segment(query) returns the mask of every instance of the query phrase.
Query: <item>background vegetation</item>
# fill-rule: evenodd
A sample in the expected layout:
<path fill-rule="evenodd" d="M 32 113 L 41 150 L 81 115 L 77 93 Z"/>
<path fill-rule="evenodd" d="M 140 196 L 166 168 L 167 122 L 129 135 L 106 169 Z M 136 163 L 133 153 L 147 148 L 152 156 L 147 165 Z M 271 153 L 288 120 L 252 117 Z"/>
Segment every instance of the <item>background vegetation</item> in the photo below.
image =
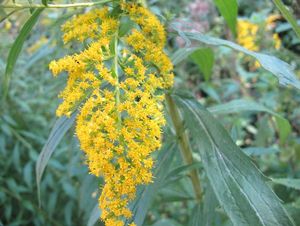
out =
<path fill-rule="evenodd" d="M 86 9 L 80 8 L 69 9 L 48 9 L 41 14 L 37 23 L 27 37 L 12 74 L 7 97 L 1 98 L 0 123 L 0 225 L 94 225 L 99 215 L 97 207 L 98 188 L 102 181 L 89 174 L 72 127 L 64 136 L 51 157 L 40 184 L 41 208 L 39 207 L 35 168 L 39 155 L 45 144 L 55 147 L 56 142 L 46 142 L 52 128 L 55 127 L 55 110 L 59 102 L 57 95 L 65 83 L 65 79 L 53 79 L 48 69 L 49 62 L 71 51 L 62 45 L 60 26 L 67 18 Z M 180 90 L 189 89 L 204 107 L 209 109 L 224 126 L 235 142 L 255 163 L 264 174 L 273 180 L 267 181 L 279 197 L 297 225 L 300 225 L 300 195 L 300 139 L 300 98 L 299 89 L 278 85 L 277 78 L 261 67 L 254 59 L 226 47 L 214 47 L 196 44 L 193 40 L 190 47 L 198 47 L 183 61 L 183 52 L 172 54 L 187 44 L 183 37 L 176 37 L 174 29 L 169 28 L 170 34 L 167 50 L 176 62 L 176 88 Z M 185 166 L 176 145 L 170 142 L 157 154 L 162 166 L 155 171 L 157 182 L 147 188 L 147 196 L 138 201 L 144 209 L 141 218 L 146 215 L 144 225 L 162 226 L 167 225 L 232 225 L 209 186 L 201 163 Z M 298 77 L 300 76 L 300 41 L 296 33 L 278 10 L 272 1 L 262 0 L 252 1 L 240 0 L 238 6 L 238 21 L 246 20 L 259 28 L 254 40 L 259 51 L 275 56 L 289 63 Z M 186 0 L 176 1 L 148 1 L 148 6 L 172 27 L 171 21 L 181 24 L 181 29 L 187 32 L 194 31 L 237 42 L 234 33 L 240 34 L 242 28 L 231 24 L 226 16 L 220 16 L 220 9 L 210 1 L 200 0 L 190 1 Z M 5 84 L 6 67 L 10 48 L 31 13 L 30 9 L 20 10 L 5 18 L 12 10 L 0 7 L 0 41 L 0 73 L 1 84 Z M 196 205 L 193 196 L 193 189 L 188 176 L 188 170 L 196 168 L 200 173 L 204 192 L 203 205 Z M 294 16 L 300 18 L 300 6 L 298 1 L 287 0 L 283 2 L 292 10 Z M 166 141 L 176 140 L 171 128 L 165 127 Z M 285 80 L 286 73 L 282 72 L 281 83 L 293 83 L 296 87 L 298 82 Z M 281 42 L 280 47 L 276 47 L 273 34 L 277 34 Z M 272 23 L 265 23 L 270 15 L 278 15 Z M 200 159 L 199 154 L 195 152 L 194 159 Z M 2 85 L 1 96 L 5 91 L 6 87 Z M 4 5 L 9 3 L 0 1 Z"/>

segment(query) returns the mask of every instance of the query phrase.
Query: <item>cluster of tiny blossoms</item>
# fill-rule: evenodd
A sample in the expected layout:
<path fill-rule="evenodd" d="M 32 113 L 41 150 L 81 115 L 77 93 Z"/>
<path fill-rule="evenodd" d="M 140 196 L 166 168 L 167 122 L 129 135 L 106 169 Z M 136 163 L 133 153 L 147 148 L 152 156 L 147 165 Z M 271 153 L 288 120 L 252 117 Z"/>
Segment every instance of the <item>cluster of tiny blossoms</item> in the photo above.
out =
<path fill-rule="evenodd" d="M 259 25 L 243 19 L 239 19 L 238 21 L 237 30 L 238 28 L 237 42 L 244 47 L 249 50 L 254 51 L 259 51 L 260 47 L 259 44 L 259 40 L 260 38 L 258 34 L 259 30 Z M 272 30 L 274 25 L 274 21 L 279 18 L 277 15 L 271 15 L 266 19 L 266 23 L 264 27 L 267 31 L 268 31 Z M 277 33 L 273 33 L 272 35 L 273 41 L 273 45 L 275 49 L 279 49 L 281 45 L 281 41 Z"/>
<path fill-rule="evenodd" d="M 152 183 L 152 175 L 151 170 L 154 164 L 151 153 L 160 148 L 162 127 L 165 122 L 162 103 L 164 99 L 163 90 L 171 87 L 173 83 L 172 63 L 163 50 L 166 40 L 165 31 L 159 20 L 148 10 L 136 4 L 126 3 L 120 5 L 121 13 L 115 16 L 109 8 L 97 9 L 76 17 L 67 22 L 62 28 L 64 32 L 63 42 L 76 41 L 88 43 L 88 47 L 79 53 L 51 62 L 49 66 L 55 76 L 65 70 L 68 74 L 68 79 L 66 87 L 59 96 L 64 100 L 57 109 L 57 116 L 69 116 L 79 107 L 79 113 L 77 117 L 76 132 L 80 142 L 81 149 L 86 153 L 88 165 L 91 173 L 97 176 L 103 176 L 105 183 L 99 200 L 99 204 L 102 211 L 101 217 L 107 226 L 123 226 L 125 220 L 133 217 L 128 205 L 135 197 L 137 185 Z M 135 28 L 130 30 L 124 37 L 118 37 L 121 17 L 127 17 L 136 24 Z"/>
<path fill-rule="evenodd" d="M 237 30 L 238 30 L 237 42 L 248 50 L 257 51 L 259 50 L 259 46 L 257 44 L 257 35 L 259 28 L 259 26 L 246 20 L 239 19 L 241 20 L 238 20 Z"/>

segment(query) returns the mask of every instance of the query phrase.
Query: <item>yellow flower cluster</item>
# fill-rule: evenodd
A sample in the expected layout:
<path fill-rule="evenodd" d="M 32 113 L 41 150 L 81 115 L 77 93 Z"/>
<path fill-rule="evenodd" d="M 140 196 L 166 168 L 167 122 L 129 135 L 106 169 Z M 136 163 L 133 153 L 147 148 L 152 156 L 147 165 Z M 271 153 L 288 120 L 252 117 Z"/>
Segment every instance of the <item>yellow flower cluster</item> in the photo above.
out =
<path fill-rule="evenodd" d="M 276 26 L 276 21 L 282 18 L 281 15 L 277 14 L 271 14 L 267 17 L 266 22 L 267 27 L 269 30 L 274 29 L 272 28 Z"/>
<path fill-rule="evenodd" d="M 280 38 L 278 34 L 279 33 L 274 33 L 272 37 L 273 37 L 273 40 L 275 49 L 278 49 L 276 50 L 280 49 L 282 43 Z"/>
<path fill-rule="evenodd" d="M 80 142 L 81 149 L 86 153 L 88 165 L 91 173 L 97 176 L 103 176 L 105 183 L 99 201 L 99 205 L 102 210 L 101 218 L 107 226 L 123 226 L 125 220 L 133 217 L 128 205 L 135 197 L 137 186 L 152 182 L 152 169 L 154 162 L 150 154 L 161 147 L 161 139 L 162 127 L 165 123 L 162 100 L 164 100 L 163 90 L 169 88 L 173 85 L 172 63 L 163 50 L 166 40 L 164 28 L 159 21 L 150 11 L 136 4 L 127 3 L 121 5 L 121 11 L 119 15 L 112 14 L 108 8 L 94 10 L 74 18 L 63 26 L 64 34 L 63 38 L 66 43 L 72 40 L 84 41 L 88 44 L 88 48 L 76 54 L 51 62 L 49 66 L 54 75 L 66 71 L 69 75 L 66 87 L 59 96 L 64 100 L 57 110 L 57 116 L 65 115 L 69 116 L 79 107 L 80 111 L 77 117 L 76 132 Z M 122 17 L 127 17 L 138 25 L 124 37 L 117 37 Z"/>
<path fill-rule="evenodd" d="M 278 20 L 282 18 L 281 15 L 276 14 L 272 14 L 268 16 L 266 20 L 266 26 L 268 30 L 274 30 L 274 29 L 276 26 L 276 20 Z M 273 37 L 273 41 L 275 49 L 280 49 L 281 45 L 281 40 L 278 34 L 279 33 L 274 33 L 272 37 Z"/>
<path fill-rule="evenodd" d="M 237 26 L 238 28 L 237 42 L 244 47 L 249 50 L 254 51 L 259 51 L 259 38 L 258 33 L 259 29 L 259 25 L 253 23 L 246 20 L 240 19 Z M 267 18 L 266 23 L 264 28 L 268 30 L 272 30 L 275 25 L 274 26 L 274 21 L 280 18 L 280 16 L 276 15 L 271 15 Z M 272 35 L 274 47 L 277 49 L 279 49 L 281 45 L 281 41 L 277 33 L 275 33 Z"/>
<path fill-rule="evenodd" d="M 239 19 L 241 20 L 238 20 L 237 28 L 238 32 L 237 38 L 237 42 L 244 47 L 249 50 L 253 51 L 257 51 L 259 50 L 259 46 L 257 44 L 257 34 L 259 29 L 258 25 L 257 25 L 246 20 Z"/>

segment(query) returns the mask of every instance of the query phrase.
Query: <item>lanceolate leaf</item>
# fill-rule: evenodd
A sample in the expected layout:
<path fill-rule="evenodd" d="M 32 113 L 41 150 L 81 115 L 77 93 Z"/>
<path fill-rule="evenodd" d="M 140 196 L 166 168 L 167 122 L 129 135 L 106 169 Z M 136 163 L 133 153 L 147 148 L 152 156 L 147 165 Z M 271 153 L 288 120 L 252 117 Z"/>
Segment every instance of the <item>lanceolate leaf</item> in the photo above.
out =
<path fill-rule="evenodd" d="M 244 53 L 257 59 L 260 63 L 263 68 L 270 72 L 278 78 L 280 84 L 285 85 L 290 85 L 300 89 L 300 82 L 295 75 L 290 65 L 283 61 L 273 56 L 256 52 L 250 51 L 239 45 L 235 43 L 225 40 L 204 35 L 200 33 L 196 32 L 184 32 L 178 29 L 178 27 L 175 22 L 172 26 L 178 33 L 178 34 L 186 39 L 188 38 L 192 40 L 207 44 L 207 45 L 220 46 L 225 46 Z"/>
<path fill-rule="evenodd" d="M 286 7 L 281 0 L 273 0 L 274 3 L 279 10 L 283 15 L 284 17 L 290 24 L 297 35 L 300 40 L 300 28 L 298 24 L 297 25 L 297 21 L 294 17 Z"/>
<path fill-rule="evenodd" d="M 244 148 L 243 151 L 246 155 L 258 156 L 262 155 L 278 153 L 280 150 L 278 148 L 268 147 L 270 148 L 258 147 L 251 147 L 247 148 Z"/>
<path fill-rule="evenodd" d="M 243 112 L 245 111 L 250 112 L 266 112 L 275 116 L 276 121 L 277 125 L 280 129 L 279 133 L 282 138 L 283 141 L 291 131 L 291 126 L 289 122 L 283 117 L 279 114 L 260 104 L 250 100 L 238 99 L 239 100 L 234 100 L 227 103 L 226 103 L 211 107 L 208 110 L 214 114 L 218 115 L 234 113 Z"/>
<path fill-rule="evenodd" d="M 202 213 L 201 204 L 197 203 L 194 207 L 192 211 L 191 218 L 189 224 L 189 226 L 198 226 L 202 225 L 203 217 Z"/>
<path fill-rule="evenodd" d="M 265 178 L 250 160 L 234 143 L 227 132 L 215 118 L 194 99 L 182 98 L 176 95 L 174 97 L 183 114 L 187 128 L 188 128 L 192 137 L 195 142 L 196 148 L 200 155 L 208 178 L 217 198 L 234 225 L 239 226 L 287 226 L 294 225 L 288 214 L 281 204 L 278 198 L 265 182 Z"/>
<path fill-rule="evenodd" d="M 228 25 L 234 35 L 236 35 L 236 28 L 238 11 L 238 7 L 237 0 L 214 0 L 215 5 L 217 6 L 221 14 L 224 18 Z"/>
<path fill-rule="evenodd" d="M 205 193 L 203 199 L 203 203 L 202 214 L 203 218 L 201 220 L 201 224 L 199 224 L 199 226 L 203 226 L 218 225 L 218 223 L 216 223 L 220 221 L 220 212 L 217 212 L 217 208 L 219 207 L 219 203 L 213 190 L 209 182 L 206 183 L 207 189 L 206 187 Z"/>
<path fill-rule="evenodd" d="M 179 49 L 172 55 L 171 59 L 173 64 L 176 65 L 185 59 L 195 51 L 199 48 L 181 48 Z"/>
<path fill-rule="evenodd" d="M 202 48 L 197 50 L 190 55 L 191 59 L 198 65 L 199 69 L 203 74 L 206 81 L 208 81 L 209 80 L 211 76 L 214 63 L 214 53 L 212 49 L 210 48 Z"/>
<path fill-rule="evenodd" d="M 244 111 L 251 112 L 266 112 L 275 116 L 275 119 L 278 129 L 281 143 L 285 142 L 286 138 L 290 134 L 291 130 L 291 126 L 288 120 L 287 120 L 279 114 L 260 104 L 250 100 L 238 99 L 239 100 L 234 100 L 227 103 L 222 104 L 215 106 L 212 107 L 208 109 L 211 112 L 218 115 L 222 114 L 226 114 L 242 112 Z"/>
<path fill-rule="evenodd" d="M 207 109 L 212 113 L 218 115 L 226 114 L 235 113 L 246 111 L 253 112 L 265 112 L 281 117 L 278 113 L 272 111 L 266 107 L 260 104 L 250 100 L 242 99 L 236 99 L 238 100 L 233 100 L 229 102 L 211 107 Z"/>
<path fill-rule="evenodd" d="M 87 226 L 91 226 L 95 225 L 98 220 L 99 220 L 101 213 L 101 211 L 99 207 L 99 206 L 98 202 L 94 207 L 88 220 Z"/>
<path fill-rule="evenodd" d="M 22 28 L 18 36 L 12 46 L 9 53 L 6 68 L 5 74 L 3 80 L 2 89 L 3 87 L 3 98 L 7 98 L 6 97 L 9 87 L 10 80 L 12 75 L 15 64 L 20 53 L 24 43 L 26 39 L 30 33 L 33 27 L 37 21 L 39 17 L 39 16 L 43 9 L 36 9 L 31 16 L 26 22 Z"/>
<path fill-rule="evenodd" d="M 63 137 L 66 133 L 71 127 L 74 124 L 75 118 L 77 114 L 73 112 L 73 114 L 70 118 L 64 117 L 59 118 L 54 125 L 49 136 L 47 141 L 39 155 L 36 166 L 36 179 L 38 191 L 39 204 L 40 202 L 40 183 L 43 173 L 48 162 L 55 149 L 60 142 Z"/>
<path fill-rule="evenodd" d="M 162 188 L 165 187 L 171 183 L 175 183 L 179 180 L 187 176 L 189 176 L 189 171 L 196 169 L 198 169 L 202 167 L 202 165 L 200 162 L 196 162 L 191 164 L 180 166 L 178 167 L 169 172 L 167 176 L 164 178 L 164 182 L 161 185 Z"/>

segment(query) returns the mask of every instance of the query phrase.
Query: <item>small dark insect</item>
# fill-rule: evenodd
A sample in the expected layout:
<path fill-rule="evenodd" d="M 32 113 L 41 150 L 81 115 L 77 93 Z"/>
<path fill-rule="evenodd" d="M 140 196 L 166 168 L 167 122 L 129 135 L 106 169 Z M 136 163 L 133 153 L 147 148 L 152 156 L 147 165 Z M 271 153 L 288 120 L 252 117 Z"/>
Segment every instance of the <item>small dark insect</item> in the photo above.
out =
<path fill-rule="evenodd" d="M 147 115 L 147 118 L 151 120 L 153 119 L 153 116 L 149 115 Z"/>
<path fill-rule="evenodd" d="M 138 102 L 142 99 L 141 98 L 140 96 L 136 96 L 135 99 L 136 102 Z"/>

